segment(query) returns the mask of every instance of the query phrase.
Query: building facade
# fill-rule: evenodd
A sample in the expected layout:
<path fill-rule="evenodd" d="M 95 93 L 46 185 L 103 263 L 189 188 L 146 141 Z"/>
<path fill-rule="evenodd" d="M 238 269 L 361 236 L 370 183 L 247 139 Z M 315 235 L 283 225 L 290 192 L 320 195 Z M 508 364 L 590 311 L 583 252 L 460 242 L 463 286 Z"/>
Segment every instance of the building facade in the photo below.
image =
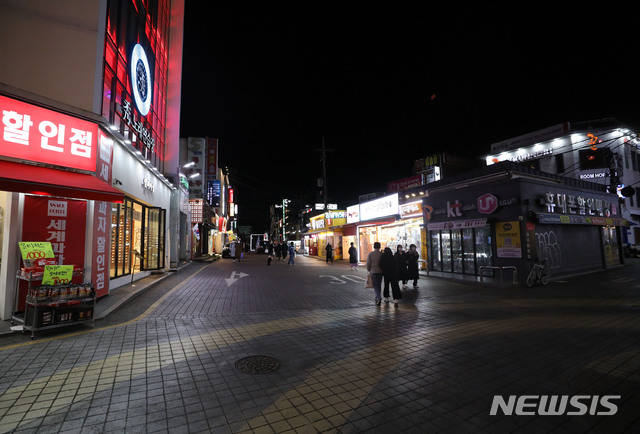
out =
<path fill-rule="evenodd" d="M 74 0 L 56 3 L 41 0 L 29 2 L 8 1 L 0 3 L 0 50 L 3 54 L 0 70 L 0 107 L 2 116 L 0 150 L 0 164 L 4 165 L 0 179 L 0 224 L 3 233 L 0 251 L 0 316 L 6 320 L 15 308 L 13 299 L 22 297 L 17 288 L 15 273 L 23 266 L 18 249 L 19 241 L 46 241 L 52 244 L 57 263 L 80 265 L 84 271 L 84 280 L 93 284 L 99 297 L 108 294 L 110 290 L 156 271 L 165 271 L 178 261 L 178 236 L 183 190 L 177 185 L 178 164 L 181 66 L 184 0 L 154 0 L 135 2 L 128 0 Z"/>
<path fill-rule="evenodd" d="M 622 233 L 630 223 L 622 217 L 617 194 L 607 192 L 607 186 L 545 173 L 507 161 L 476 170 L 432 186 L 423 200 L 424 219 L 427 232 L 429 270 L 452 276 L 456 274 L 477 275 L 496 275 L 504 270 L 517 270 L 517 278 L 522 284 L 535 261 L 543 261 L 551 270 L 552 276 L 557 277 L 605 269 L 623 264 L 622 247 Z"/>

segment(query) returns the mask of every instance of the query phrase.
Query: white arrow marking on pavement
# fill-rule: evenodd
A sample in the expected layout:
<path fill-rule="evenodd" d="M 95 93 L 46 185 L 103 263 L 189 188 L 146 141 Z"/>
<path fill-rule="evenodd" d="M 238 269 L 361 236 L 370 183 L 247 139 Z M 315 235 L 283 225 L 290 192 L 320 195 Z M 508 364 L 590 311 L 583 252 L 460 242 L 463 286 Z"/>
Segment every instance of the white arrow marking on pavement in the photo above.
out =
<path fill-rule="evenodd" d="M 321 275 L 318 277 L 328 277 L 332 279 L 333 280 L 328 283 L 335 284 L 345 284 L 346 282 L 334 276 L 328 275 Z"/>
<path fill-rule="evenodd" d="M 226 282 L 228 286 L 229 287 L 238 280 L 243 277 L 246 277 L 250 275 L 245 273 L 233 271 L 230 278 L 225 279 Z M 238 278 L 235 277 L 238 276 Z"/>

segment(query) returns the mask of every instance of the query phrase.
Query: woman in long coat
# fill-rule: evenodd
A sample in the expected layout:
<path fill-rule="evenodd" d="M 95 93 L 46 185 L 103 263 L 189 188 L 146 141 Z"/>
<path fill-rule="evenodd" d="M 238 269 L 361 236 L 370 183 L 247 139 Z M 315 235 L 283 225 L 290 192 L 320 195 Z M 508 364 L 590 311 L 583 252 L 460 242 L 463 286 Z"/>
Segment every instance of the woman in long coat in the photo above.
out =
<path fill-rule="evenodd" d="M 398 245 L 396 253 L 393 255 L 396 262 L 398 272 L 397 279 L 402 280 L 403 288 L 401 289 L 406 289 L 407 277 L 408 272 L 407 267 L 406 255 L 403 249 L 403 245 Z"/>
<path fill-rule="evenodd" d="M 417 284 L 419 276 L 419 269 L 418 264 L 419 256 L 416 245 L 412 244 L 411 243 L 409 251 L 405 255 L 407 262 L 407 280 L 413 280 L 413 289 L 419 289 Z"/>
<path fill-rule="evenodd" d="M 384 282 L 384 286 L 383 295 L 385 303 L 389 303 L 389 285 L 391 285 L 393 300 L 394 304 L 398 305 L 398 300 L 402 298 L 401 291 L 398 282 L 398 272 L 397 263 L 390 248 L 385 248 L 381 258 L 380 263 L 383 272 Z"/>

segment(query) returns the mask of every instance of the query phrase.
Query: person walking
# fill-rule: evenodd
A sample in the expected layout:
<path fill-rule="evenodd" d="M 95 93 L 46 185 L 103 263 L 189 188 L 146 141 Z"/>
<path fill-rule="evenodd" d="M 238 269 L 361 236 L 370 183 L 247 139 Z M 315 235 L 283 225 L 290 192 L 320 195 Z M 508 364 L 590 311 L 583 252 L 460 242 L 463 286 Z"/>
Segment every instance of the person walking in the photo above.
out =
<path fill-rule="evenodd" d="M 241 242 L 237 241 L 232 244 L 235 245 L 235 249 L 234 262 L 237 260 L 239 263 L 242 257 L 242 246 Z"/>
<path fill-rule="evenodd" d="M 281 251 L 283 247 L 280 242 L 276 242 L 274 247 L 275 255 L 279 261 L 281 258 Z"/>
<path fill-rule="evenodd" d="M 374 250 L 369 253 L 367 257 L 366 266 L 367 270 L 371 276 L 375 297 L 375 301 L 376 305 L 381 305 L 381 293 L 382 273 L 382 269 L 380 265 L 382 254 L 380 251 L 381 246 L 379 242 L 374 242 Z"/>
<path fill-rule="evenodd" d="M 350 247 L 348 251 L 349 256 L 349 260 L 351 267 L 352 272 L 353 270 L 357 271 L 358 260 L 357 257 L 357 250 L 354 246 L 354 242 L 350 242 Z"/>
<path fill-rule="evenodd" d="M 397 270 L 397 279 L 402 281 L 403 286 L 402 289 L 406 289 L 407 277 L 407 266 L 405 253 L 402 245 L 398 245 L 396 253 L 394 255 L 394 259 L 396 260 Z"/>
<path fill-rule="evenodd" d="M 270 266 L 273 258 L 273 253 L 274 247 L 273 243 L 269 243 L 266 247 L 266 249 L 268 257 L 267 261 L 267 265 Z"/>
<path fill-rule="evenodd" d="M 289 259 L 288 264 L 290 265 L 294 265 L 295 248 L 293 242 L 291 242 L 288 248 Z"/>
<path fill-rule="evenodd" d="M 392 251 L 389 247 L 386 247 L 382 255 L 380 262 L 384 279 L 384 290 L 383 295 L 385 304 L 389 302 L 389 286 L 391 285 L 394 306 L 398 304 L 398 300 L 402 298 L 402 296 L 398 281 L 398 267 Z"/>
<path fill-rule="evenodd" d="M 234 264 L 236 261 L 236 244 L 235 242 L 231 242 L 229 246 L 230 250 L 230 255 L 233 259 Z"/>
<path fill-rule="evenodd" d="M 329 260 L 332 264 L 333 262 L 333 248 L 330 243 L 328 243 L 325 249 L 326 251 L 326 263 L 329 263 Z"/>
<path fill-rule="evenodd" d="M 413 280 L 413 289 L 417 289 L 419 288 L 417 284 L 419 276 L 419 266 L 418 268 L 419 253 L 417 252 L 417 248 L 415 244 L 411 244 L 409 250 L 406 254 L 407 270 L 407 280 Z"/>

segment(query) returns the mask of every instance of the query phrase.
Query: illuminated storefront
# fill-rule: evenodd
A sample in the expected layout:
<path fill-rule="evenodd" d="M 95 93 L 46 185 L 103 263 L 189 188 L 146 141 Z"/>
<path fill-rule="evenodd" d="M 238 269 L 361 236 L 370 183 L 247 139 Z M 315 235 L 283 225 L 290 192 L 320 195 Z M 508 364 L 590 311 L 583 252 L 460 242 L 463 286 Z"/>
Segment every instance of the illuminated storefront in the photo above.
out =
<path fill-rule="evenodd" d="M 342 210 L 329 211 L 318 216 L 310 218 L 311 229 L 307 233 L 304 240 L 305 246 L 305 253 L 311 256 L 317 256 L 322 258 L 326 258 L 326 248 L 329 243 L 333 248 L 333 257 L 335 261 L 343 258 L 343 245 L 342 240 L 344 233 L 343 227 L 346 223 L 346 211 Z"/>
<path fill-rule="evenodd" d="M 373 244 L 380 241 L 382 249 L 386 247 L 395 247 L 404 237 L 404 230 L 399 231 L 394 225 L 399 216 L 399 204 L 398 193 L 394 194 L 359 204 L 359 222 L 357 226 L 358 245 L 360 258 L 364 261 L 369 253 L 373 250 Z"/>
<path fill-rule="evenodd" d="M 486 169 L 481 182 L 474 183 L 475 178 L 448 184 L 441 182 L 434 185 L 423 200 L 423 212 L 428 241 L 428 261 L 430 271 L 455 274 L 479 275 L 481 266 L 500 267 L 516 267 L 518 278 L 522 283 L 536 258 L 545 261 L 554 277 L 607 268 L 622 264 L 621 230 L 629 223 L 621 217 L 617 195 L 607 193 L 605 186 L 542 173 L 510 162 L 503 162 Z"/>
<path fill-rule="evenodd" d="M 1 314 L 5 319 L 10 315 L 16 301 L 21 304 L 26 296 L 26 287 L 21 280 L 18 289 L 15 285 L 15 271 L 24 266 L 20 257 L 15 255 L 17 243 L 27 241 L 51 243 L 56 265 L 75 265 L 83 270 L 83 283 L 92 283 L 98 295 L 105 295 L 109 289 L 108 260 L 110 248 L 109 237 L 109 211 L 112 204 L 124 202 L 124 194 L 111 186 L 113 141 L 98 124 L 37 105 L 0 95 L 0 130 L 0 214 L 2 215 L 0 233 L 7 234 L 0 245 L 0 279 L 4 282 L 1 297 L 4 302 Z"/>
<path fill-rule="evenodd" d="M 171 231 L 167 223 L 174 199 L 176 211 L 181 202 L 174 197 L 177 190 L 165 176 L 177 175 L 179 155 L 179 104 L 170 103 L 170 94 L 179 101 L 180 89 L 184 3 L 167 0 L 132 2 L 125 0 L 109 0 L 98 4 L 62 3 L 43 3 L 38 6 L 38 20 L 20 20 L 21 10 L 8 8 L 0 19 L 0 50 L 5 64 L 13 66 L 0 70 L 0 209 L 3 241 L 0 245 L 0 316 L 7 319 L 14 301 L 15 271 L 21 267 L 20 258 L 15 259 L 16 243 L 46 237 L 51 242 L 57 262 L 83 266 L 85 280 L 93 284 L 99 298 L 112 289 L 131 282 L 130 273 L 141 279 L 152 270 L 166 269 L 168 237 L 180 231 L 179 221 Z M 89 26 L 60 26 L 59 17 L 84 15 Z M 170 70 L 174 80 L 168 80 Z"/>

